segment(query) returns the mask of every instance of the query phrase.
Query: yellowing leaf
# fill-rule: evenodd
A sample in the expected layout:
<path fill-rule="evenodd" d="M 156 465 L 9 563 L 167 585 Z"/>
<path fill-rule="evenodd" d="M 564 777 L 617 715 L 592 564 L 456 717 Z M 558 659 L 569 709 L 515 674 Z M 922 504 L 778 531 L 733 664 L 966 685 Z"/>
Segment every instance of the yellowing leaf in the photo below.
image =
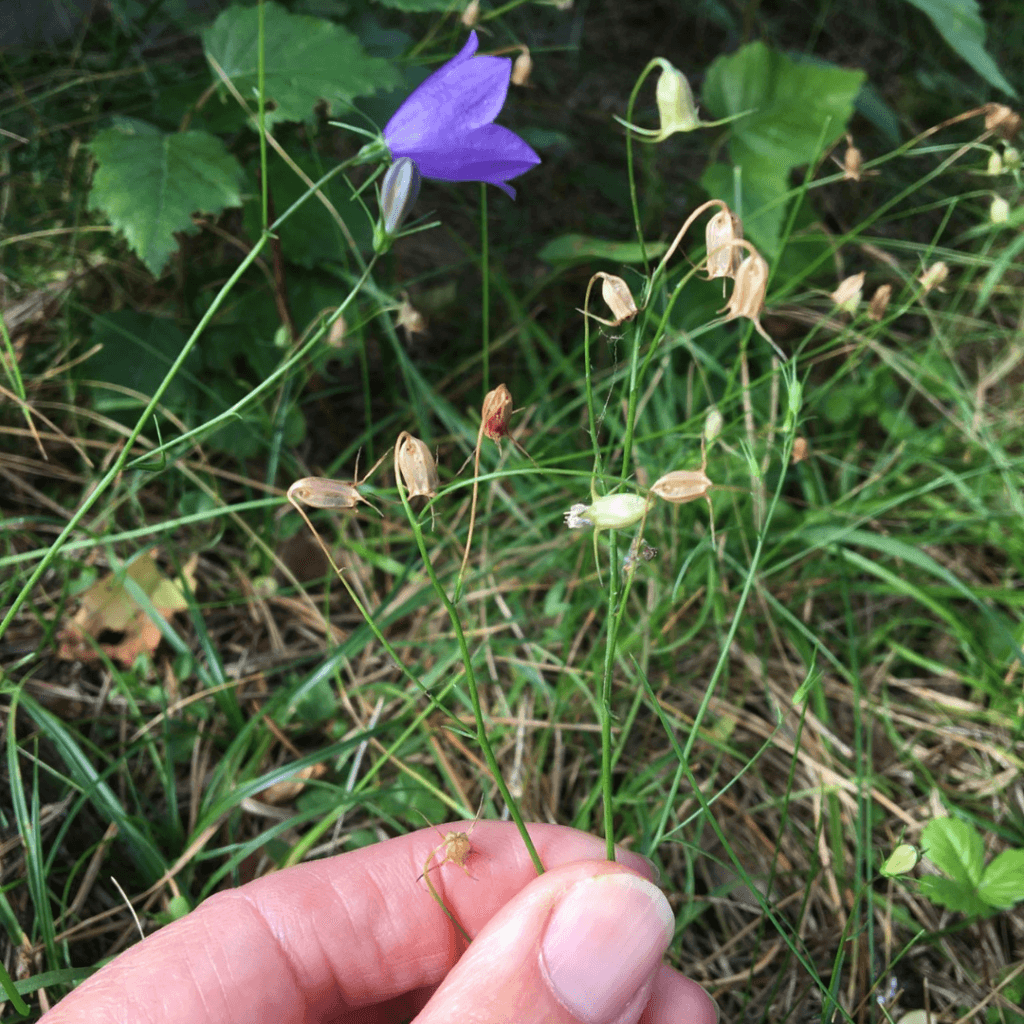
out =
<path fill-rule="evenodd" d="M 140 653 L 152 653 L 159 644 L 161 636 L 159 628 L 133 598 L 125 587 L 125 579 L 129 578 L 140 587 L 160 614 L 166 618 L 187 608 L 187 601 L 179 583 L 166 577 L 155 562 L 156 548 L 133 559 L 126 570 L 108 574 L 93 584 L 82 594 L 79 610 L 60 632 L 58 654 L 61 659 L 89 661 L 99 658 L 95 648 L 87 638 L 91 637 L 108 656 L 124 665 L 130 665 Z M 193 590 L 198 556 L 193 555 L 183 569 L 184 580 Z"/>

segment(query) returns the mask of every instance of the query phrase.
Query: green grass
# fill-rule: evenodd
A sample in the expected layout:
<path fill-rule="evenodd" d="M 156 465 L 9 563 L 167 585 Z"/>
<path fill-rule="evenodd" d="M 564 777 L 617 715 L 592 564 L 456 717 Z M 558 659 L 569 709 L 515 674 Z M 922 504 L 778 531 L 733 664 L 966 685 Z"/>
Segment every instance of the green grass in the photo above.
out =
<path fill-rule="evenodd" d="M 156 279 L 88 207 L 88 143 L 102 110 L 151 119 L 170 131 L 210 81 L 194 36 L 167 34 L 175 61 L 111 24 L 84 28 L 74 65 L 65 46 L 4 54 L 14 139 L 2 143 L 4 340 L 0 632 L 9 796 L 1 801 L 3 960 L 36 1013 L 131 940 L 135 925 L 109 877 L 116 876 L 149 933 L 217 891 L 283 867 L 461 816 L 559 822 L 606 837 L 656 860 L 680 924 L 670 960 L 716 995 L 727 1021 L 884 1020 L 927 1005 L 947 1019 L 1019 1020 L 1000 985 L 1020 961 L 1020 908 L 984 920 L 955 914 L 923 897 L 911 878 L 881 876 L 882 862 L 939 814 L 964 818 L 985 836 L 987 856 L 1024 845 L 1021 667 L 1024 626 L 1019 227 L 987 222 L 993 193 L 1020 211 L 1020 172 L 983 177 L 993 139 L 977 117 L 921 138 L 927 128 L 991 98 L 951 54 L 941 68 L 946 93 L 861 64 L 903 125 L 898 145 L 860 118 L 852 127 L 874 177 L 848 182 L 823 153 L 793 178 L 762 323 L 789 358 L 781 364 L 747 319 L 721 324 L 722 287 L 690 272 L 704 255 L 700 220 L 662 273 L 605 259 L 545 265 L 535 254 L 570 231 L 635 242 L 632 185 L 645 238 L 669 241 L 702 195 L 694 182 L 724 136 L 697 133 L 634 148 L 631 182 L 621 131 L 589 101 L 574 125 L 557 101 L 571 87 L 570 52 L 535 46 L 536 90 L 515 96 L 502 123 L 563 133 L 569 144 L 519 181 L 517 205 L 488 194 L 487 297 L 482 294 L 478 187 L 425 183 L 418 212 L 434 209 L 443 226 L 402 240 L 381 260 L 302 249 L 316 225 L 333 232 L 331 216 L 281 164 L 268 170 L 275 210 L 262 223 L 258 190 L 191 238 Z M 69 656 L 66 631 L 91 583 L 153 548 L 168 579 L 199 556 L 177 613 L 132 583 L 128 590 L 162 638 L 125 665 L 109 649 L 138 628 L 94 634 Z M 441 488 L 428 507 L 414 507 L 396 487 L 389 458 L 360 489 L 380 510 L 309 511 L 342 574 L 336 576 L 283 493 L 310 474 L 350 481 L 408 430 L 438 451 Z M 716 543 L 705 503 L 653 503 L 643 521 L 620 531 L 567 530 L 563 513 L 597 493 L 646 491 L 664 472 L 701 466 L 701 438 L 712 409 L 724 424 L 707 448 Z M 515 399 L 510 430 L 530 454 L 482 440 L 473 546 L 458 599 L 483 394 L 504 381 Z M 318 181 L 360 144 L 315 122 L 275 126 L 275 138 Z M 624 117 L 631 83 L 661 43 L 639 25 L 624 34 L 628 61 L 606 41 L 584 51 L 608 58 L 603 85 Z M 583 323 L 586 283 L 599 269 L 625 278 L 642 312 L 615 328 Z M 781 18 L 757 26 L 766 41 L 859 66 L 825 7 L 811 36 Z M 557 38 L 558 14 L 526 6 L 494 24 L 499 36 Z M 828 296 L 844 276 L 863 269 L 869 282 L 855 318 L 838 313 Z M 240 123 L 221 129 L 245 169 L 258 166 L 263 139 Z M 94 377 L 84 356 L 100 340 L 138 375 Z M 1004 72 L 1022 43 L 1012 9 L 992 17 Z M 425 336 L 393 326 L 404 292 L 430 319 Z M 885 7 L 862 11 L 865 53 L 876 56 Z M 625 573 L 620 564 L 638 530 L 658 554 Z M 884 282 L 893 296 L 881 320 L 867 316 L 867 299 Z M 615 23 L 609 9 L 580 14 L 589 34 Z M 950 277 L 928 292 L 918 278 L 941 259 Z M 430 21 L 394 22 L 418 42 Z M 233 108 L 193 109 L 209 125 Z M 651 99 L 635 121 L 657 123 Z M 332 201 L 349 201 L 335 171 Z M 727 47 L 710 19 L 700 30 Z"/>

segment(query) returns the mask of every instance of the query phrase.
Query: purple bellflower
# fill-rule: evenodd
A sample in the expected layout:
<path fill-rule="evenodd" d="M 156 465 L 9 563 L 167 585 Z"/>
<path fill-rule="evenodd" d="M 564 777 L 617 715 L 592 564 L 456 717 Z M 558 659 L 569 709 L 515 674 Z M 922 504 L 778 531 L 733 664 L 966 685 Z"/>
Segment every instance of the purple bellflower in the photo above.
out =
<path fill-rule="evenodd" d="M 412 92 L 385 126 L 383 136 L 394 160 L 407 157 L 414 161 L 423 177 L 446 181 L 480 181 L 496 185 L 515 199 L 515 190 L 506 183 L 539 163 L 540 159 L 531 147 L 512 131 L 493 123 L 505 102 L 513 62 L 508 58 L 492 56 L 474 56 L 478 47 L 477 33 L 473 30 L 461 51 L 431 75 Z"/>

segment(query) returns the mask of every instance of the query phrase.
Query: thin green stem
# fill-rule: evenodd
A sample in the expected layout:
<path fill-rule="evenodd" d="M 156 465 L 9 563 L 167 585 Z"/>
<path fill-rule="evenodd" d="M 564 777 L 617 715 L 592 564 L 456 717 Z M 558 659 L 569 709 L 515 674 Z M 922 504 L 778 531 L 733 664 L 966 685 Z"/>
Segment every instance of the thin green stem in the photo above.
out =
<path fill-rule="evenodd" d="M 484 755 L 493 778 L 516 825 L 538 874 L 543 874 L 544 868 L 530 837 L 518 806 L 506 783 L 488 737 L 471 657 L 458 612 L 447 595 L 435 571 L 425 544 L 421 526 L 409 503 L 407 494 L 400 475 L 396 472 L 396 484 L 400 498 L 413 531 L 424 566 L 435 590 L 444 605 L 452 625 L 462 655 L 469 694 L 474 713 L 478 743 Z"/>
<path fill-rule="evenodd" d="M 615 614 L 618 600 L 617 531 L 611 530 L 610 535 L 609 549 L 610 559 L 608 592 L 606 645 L 601 693 L 598 705 L 600 710 L 602 747 L 601 776 L 604 827 L 607 860 L 615 861 L 612 777 L 611 709 L 612 691 L 612 679 L 619 617 Z"/>
<path fill-rule="evenodd" d="M 480 182 L 481 255 L 482 293 L 482 376 L 483 390 L 486 395 L 490 390 L 489 365 L 490 346 L 489 338 L 489 261 L 488 210 L 486 184 Z"/>
<path fill-rule="evenodd" d="M 259 0 L 258 7 L 258 60 L 257 71 L 258 129 L 260 149 L 261 219 L 261 224 L 264 232 L 268 230 L 269 216 L 269 195 L 267 175 L 267 151 L 265 121 L 265 45 L 264 22 L 264 0 Z"/>

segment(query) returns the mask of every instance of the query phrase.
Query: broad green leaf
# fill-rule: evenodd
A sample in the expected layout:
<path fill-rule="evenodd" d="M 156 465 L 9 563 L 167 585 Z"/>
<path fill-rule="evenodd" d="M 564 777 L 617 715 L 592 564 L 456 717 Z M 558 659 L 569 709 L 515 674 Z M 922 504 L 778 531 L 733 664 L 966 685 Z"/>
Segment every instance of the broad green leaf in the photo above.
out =
<path fill-rule="evenodd" d="M 810 162 L 843 135 L 864 77 L 863 72 L 845 70 L 821 61 L 797 61 L 757 41 L 728 56 L 718 57 L 708 70 L 702 95 L 703 104 L 716 119 L 753 111 L 730 125 L 729 152 L 733 164 L 741 169 L 741 180 L 755 182 L 762 205 L 782 198 L 789 189 L 788 170 Z M 755 237 L 765 256 L 771 259 L 777 255 L 778 231 L 771 236 L 766 233 Z M 744 224 L 748 215 L 758 212 L 756 208 L 744 209 Z"/>
<path fill-rule="evenodd" d="M 599 259 L 605 259 L 616 263 L 635 264 L 643 262 L 639 242 L 616 242 L 579 234 L 565 234 L 552 240 L 537 254 L 541 259 L 550 263 L 571 263 Z M 645 244 L 648 259 L 659 257 L 667 249 L 667 243 L 650 241 Z"/>
<path fill-rule="evenodd" d="M 920 892 L 933 902 L 970 916 L 980 916 L 991 914 L 992 908 L 978 897 L 972 888 L 954 880 L 936 876 L 926 876 L 918 880 Z"/>
<path fill-rule="evenodd" d="M 996 856 L 985 869 L 978 890 L 979 896 L 991 906 L 1001 909 L 1009 908 L 1024 899 L 1024 849 L 1011 849 L 1003 852 Z"/>
<path fill-rule="evenodd" d="M 264 96 L 274 104 L 266 113 L 268 126 L 280 121 L 301 121 L 309 119 L 316 104 L 323 99 L 331 112 L 348 104 L 354 97 L 393 87 L 400 80 L 390 61 L 368 55 L 355 35 L 342 26 L 322 19 L 292 14 L 275 1 L 264 4 Z M 231 6 L 202 35 L 207 60 L 215 62 L 232 81 L 253 112 L 257 109 L 258 8 Z"/>
<path fill-rule="evenodd" d="M 94 407 L 105 414 L 125 422 L 134 422 L 142 406 L 156 390 L 186 342 L 186 336 L 172 320 L 130 310 L 119 310 L 95 317 L 92 323 L 91 342 L 103 346 L 81 365 L 80 372 L 83 378 L 114 385 L 114 389 L 97 386 L 92 389 Z M 181 371 L 164 392 L 162 404 L 182 417 L 194 401 L 201 373 L 201 356 L 198 348 L 191 353 Z"/>
<path fill-rule="evenodd" d="M 90 192 L 90 207 L 104 212 L 114 227 L 124 233 L 131 247 L 154 275 L 158 275 L 177 246 L 174 232 L 197 233 L 191 218 L 192 213 L 219 214 L 224 208 L 240 205 L 241 167 L 219 139 L 202 131 L 166 133 L 141 120 L 119 118 L 113 127 L 100 131 L 89 145 L 98 165 Z"/>
<path fill-rule="evenodd" d="M 1004 77 L 993 59 L 985 49 L 985 28 L 977 0 L 907 0 L 914 6 L 926 14 L 951 48 L 990 84 L 1016 98 L 1017 92 Z"/>
<path fill-rule="evenodd" d="M 929 822 L 922 831 L 922 846 L 923 854 L 950 877 L 964 885 L 975 888 L 981 880 L 984 854 L 984 845 L 981 837 L 973 826 L 959 819 L 947 818 L 936 818 Z"/>

